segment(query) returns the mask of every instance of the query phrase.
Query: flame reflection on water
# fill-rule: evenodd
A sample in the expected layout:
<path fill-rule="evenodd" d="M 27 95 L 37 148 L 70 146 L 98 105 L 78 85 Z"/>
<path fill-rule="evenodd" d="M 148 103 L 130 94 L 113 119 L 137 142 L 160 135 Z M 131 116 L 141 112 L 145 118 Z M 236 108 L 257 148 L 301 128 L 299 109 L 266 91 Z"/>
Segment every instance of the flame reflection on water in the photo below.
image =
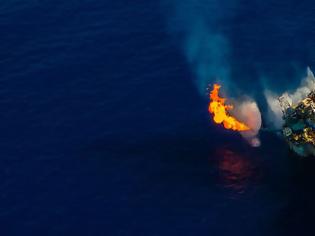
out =
<path fill-rule="evenodd" d="M 220 182 L 224 185 L 222 186 L 228 189 L 233 190 L 233 192 L 242 193 L 247 189 L 249 184 L 253 179 L 256 175 L 255 170 L 255 165 L 253 159 L 249 156 L 245 154 L 238 152 L 232 150 L 227 148 L 223 148 L 218 150 L 216 154 L 217 162 L 217 166 L 219 173 Z"/>

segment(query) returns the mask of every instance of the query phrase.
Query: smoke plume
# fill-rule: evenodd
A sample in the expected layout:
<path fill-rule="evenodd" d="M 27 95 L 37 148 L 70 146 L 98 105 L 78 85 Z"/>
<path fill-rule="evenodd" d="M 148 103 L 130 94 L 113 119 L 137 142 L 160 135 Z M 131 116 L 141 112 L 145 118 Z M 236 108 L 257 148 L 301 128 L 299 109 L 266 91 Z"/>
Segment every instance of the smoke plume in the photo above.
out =
<path fill-rule="evenodd" d="M 244 137 L 253 147 L 257 147 L 260 146 L 260 141 L 258 137 L 259 129 L 260 131 L 262 121 L 261 118 L 261 114 L 256 102 L 250 98 L 249 97 L 244 99 L 242 100 L 244 101 L 236 101 L 235 104 L 235 108 L 233 111 L 233 115 L 243 122 L 251 129 L 248 131 L 241 132 L 242 137 Z"/>
<path fill-rule="evenodd" d="M 240 89 L 236 87 L 237 82 L 237 78 L 231 79 L 230 60 L 230 47 L 228 38 L 223 33 L 221 27 L 223 21 L 235 14 L 228 10 L 227 6 L 222 6 L 225 1 L 215 0 L 174 0 L 174 5 L 172 5 L 172 12 L 169 18 L 169 26 L 171 33 L 175 35 L 181 46 L 188 63 L 191 67 L 196 79 L 196 85 L 201 95 L 204 95 L 209 83 L 213 84 L 215 82 L 221 84 L 226 96 L 231 96 L 233 92 Z M 244 100 L 238 100 L 233 104 L 236 104 L 234 114 L 235 117 L 245 122 L 253 130 L 241 133 L 243 137 L 247 140 L 254 146 L 259 146 L 260 142 L 257 137 L 261 124 L 261 114 L 255 101 L 251 97 Z M 229 1 L 229 6 L 236 4 L 235 0 Z"/>

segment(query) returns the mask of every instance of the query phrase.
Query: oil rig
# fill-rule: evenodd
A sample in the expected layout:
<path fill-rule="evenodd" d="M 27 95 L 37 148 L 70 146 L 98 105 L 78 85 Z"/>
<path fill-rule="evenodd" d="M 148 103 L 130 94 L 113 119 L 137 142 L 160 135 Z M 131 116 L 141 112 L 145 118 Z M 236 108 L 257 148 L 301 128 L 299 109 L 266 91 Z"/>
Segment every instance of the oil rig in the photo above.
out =
<path fill-rule="evenodd" d="M 284 122 L 282 129 L 282 133 L 286 141 L 289 145 L 292 150 L 301 156 L 308 156 L 312 155 L 315 156 L 315 87 L 306 97 L 296 104 L 292 104 L 292 101 L 290 97 L 287 93 L 278 98 L 283 115 L 282 117 Z M 311 75 L 314 79 L 313 73 L 309 69 L 309 76 Z"/>

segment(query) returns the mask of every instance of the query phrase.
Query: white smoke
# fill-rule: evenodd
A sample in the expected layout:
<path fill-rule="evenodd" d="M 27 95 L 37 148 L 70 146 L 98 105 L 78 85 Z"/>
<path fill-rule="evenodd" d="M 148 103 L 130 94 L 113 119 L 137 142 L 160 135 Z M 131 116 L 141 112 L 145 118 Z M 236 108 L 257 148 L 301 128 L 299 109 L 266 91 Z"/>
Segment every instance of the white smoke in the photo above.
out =
<path fill-rule="evenodd" d="M 294 91 L 293 92 L 287 91 L 281 95 L 273 93 L 269 90 L 265 90 L 264 93 L 269 108 L 268 115 L 269 122 L 276 128 L 281 128 L 283 123 L 282 115 L 282 111 L 278 99 L 280 96 L 284 96 L 292 105 L 296 105 L 297 104 L 302 100 L 307 97 L 308 94 L 313 90 L 315 90 L 315 80 L 314 75 L 310 68 L 308 66 L 307 70 L 307 74 L 306 77 L 302 80 L 300 86 Z"/>
<path fill-rule="evenodd" d="M 243 131 L 239 133 L 248 141 L 251 146 L 256 147 L 260 146 L 260 141 L 258 136 L 261 126 L 262 122 L 261 118 L 261 114 L 256 102 L 249 98 L 246 98 L 244 101 L 240 102 L 235 102 L 236 106 L 232 113 L 238 119 L 246 124 L 250 129 L 249 131 Z"/>
<path fill-rule="evenodd" d="M 209 83 L 213 83 L 216 78 L 223 83 L 225 88 L 229 87 L 231 80 L 229 79 L 230 75 L 229 54 L 229 41 L 219 29 L 220 21 L 228 15 L 228 14 L 225 10 L 224 4 L 219 0 L 172 0 L 170 5 L 172 14 L 168 15 L 168 24 L 171 34 L 175 36 L 179 42 L 178 45 L 182 48 L 184 55 L 192 70 L 196 78 L 195 82 L 198 90 L 203 95 Z M 229 0 L 232 4 L 235 0 Z"/>
<path fill-rule="evenodd" d="M 282 118 L 282 112 L 278 98 L 280 97 L 269 90 L 265 90 L 264 93 L 268 106 L 268 111 L 267 118 L 270 124 L 269 125 L 275 128 L 281 128 L 284 122 Z"/>

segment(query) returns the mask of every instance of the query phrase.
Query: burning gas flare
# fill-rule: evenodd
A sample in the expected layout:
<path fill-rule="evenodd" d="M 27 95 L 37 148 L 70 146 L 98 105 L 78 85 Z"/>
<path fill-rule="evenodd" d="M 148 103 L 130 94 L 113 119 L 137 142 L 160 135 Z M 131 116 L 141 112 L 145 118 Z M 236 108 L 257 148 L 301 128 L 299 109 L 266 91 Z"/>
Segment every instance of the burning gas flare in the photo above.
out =
<path fill-rule="evenodd" d="M 237 131 L 247 131 L 251 129 L 245 124 L 239 121 L 228 113 L 228 111 L 233 109 L 233 105 L 225 105 L 225 98 L 221 98 L 219 95 L 219 91 L 221 87 L 220 85 L 216 84 L 215 83 L 213 89 L 210 93 L 210 101 L 209 108 L 208 108 L 210 113 L 213 114 L 213 119 L 215 123 L 219 124 L 223 123 L 224 127 L 227 129 L 231 129 Z"/>

